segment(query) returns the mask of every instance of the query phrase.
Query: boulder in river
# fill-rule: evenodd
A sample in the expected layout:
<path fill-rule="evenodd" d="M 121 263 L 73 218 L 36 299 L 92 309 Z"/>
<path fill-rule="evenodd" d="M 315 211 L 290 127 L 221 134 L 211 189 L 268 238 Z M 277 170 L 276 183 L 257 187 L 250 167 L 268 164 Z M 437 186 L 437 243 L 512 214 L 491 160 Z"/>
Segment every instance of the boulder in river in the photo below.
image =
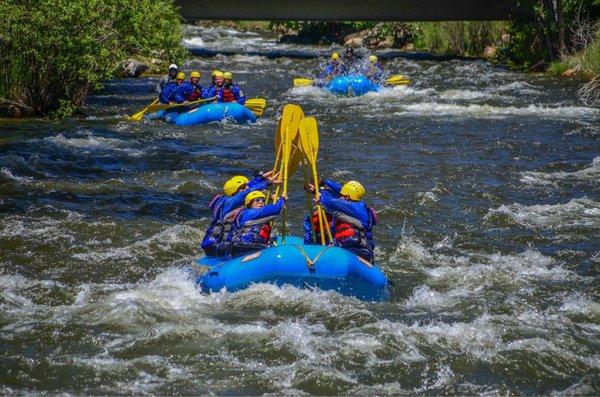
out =
<path fill-rule="evenodd" d="M 141 62 L 135 59 L 130 59 L 123 62 L 123 77 L 131 78 L 136 78 L 140 76 L 144 72 L 148 69 L 148 66 Z"/>

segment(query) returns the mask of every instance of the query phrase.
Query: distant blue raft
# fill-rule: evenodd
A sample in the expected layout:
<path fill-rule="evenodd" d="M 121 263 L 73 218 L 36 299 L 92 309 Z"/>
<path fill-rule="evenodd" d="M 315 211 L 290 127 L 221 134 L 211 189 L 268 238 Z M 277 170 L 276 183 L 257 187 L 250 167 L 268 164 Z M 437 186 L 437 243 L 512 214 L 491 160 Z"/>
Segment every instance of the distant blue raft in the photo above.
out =
<path fill-rule="evenodd" d="M 186 112 L 163 111 L 163 110 L 147 115 L 147 119 L 163 119 L 169 123 L 173 123 L 179 126 L 186 126 L 204 124 L 212 122 L 218 122 L 227 119 L 232 119 L 239 123 L 252 123 L 256 122 L 256 116 L 246 107 L 236 102 L 228 103 L 213 103 L 200 106 Z"/>
<path fill-rule="evenodd" d="M 318 245 L 304 245 L 301 238 L 292 236 L 286 238 L 283 244 L 228 260 L 224 260 L 212 257 L 203 257 L 197 260 L 197 265 L 210 267 L 204 275 L 197 278 L 196 282 L 204 292 L 215 292 L 224 289 L 232 292 L 244 289 L 255 283 L 270 283 L 278 286 L 289 285 L 301 288 L 318 288 L 324 290 L 332 290 L 367 301 L 388 301 L 393 287 L 381 269 L 348 251 L 338 247 L 330 247 Z"/>
<path fill-rule="evenodd" d="M 347 96 L 359 96 L 369 92 L 374 92 L 379 90 L 380 86 L 371 82 L 365 75 L 350 75 L 346 76 L 339 76 L 334 79 L 324 87 L 336 95 Z"/>

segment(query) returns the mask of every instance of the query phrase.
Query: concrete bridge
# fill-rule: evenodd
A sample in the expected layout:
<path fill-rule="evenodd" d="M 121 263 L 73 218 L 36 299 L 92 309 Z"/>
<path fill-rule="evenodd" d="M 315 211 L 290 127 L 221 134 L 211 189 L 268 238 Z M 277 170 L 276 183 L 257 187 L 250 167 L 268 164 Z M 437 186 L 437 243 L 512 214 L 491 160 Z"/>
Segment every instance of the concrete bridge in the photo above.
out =
<path fill-rule="evenodd" d="M 363 20 L 372 21 L 430 21 L 453 20 L 505 20 L 515 16 L 513 12 L 514 0 L 331 0 L 327 1 L 323 0 L 176 0 L 186 21 L 201 20 L 294 20 L 337 21 Z"/>

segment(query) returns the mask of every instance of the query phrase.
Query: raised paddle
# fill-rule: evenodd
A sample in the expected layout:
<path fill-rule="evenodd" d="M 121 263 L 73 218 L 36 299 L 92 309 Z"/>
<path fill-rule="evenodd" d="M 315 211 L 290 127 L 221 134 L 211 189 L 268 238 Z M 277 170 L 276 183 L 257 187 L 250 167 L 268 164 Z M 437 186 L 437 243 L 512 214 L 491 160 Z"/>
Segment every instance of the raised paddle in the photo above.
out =
<path fill-rule="evenodd" d="M 130 120 L 133 121 L 137 122 L 141 121 L 141 120 L 150 107 L 156 104 L 159 100 L 157 97 L 152 103 L 142 110 L 130 116 Z"/>
<path fill-rule="evenodd" d="M 266 106 L 266 100 L 263 98 L 250 98 L 245 101 L 245 106 L 252 111 L 255 115 L 261 117 L 264 112 L 264 110 Z"/>
<path fill-rule="evenodd" d="M 299 127 L 299 133 L 302 150 L 311 166 L 315 189 L 315 198 L 319 200 L 318 177 L 316 167 L 319 144 L 318 132 L 316 118 L 311 117 L 301 119 Z M 326 225 L 326 217 L 320 204 L 317 204 L 317 212 L 319 220 L 319 225 L 321 240 L 321 244 L 325 246 L 325 233 L 327 230 L 330 241 L 332 241 L 329 229 Z"/>
<path fill-rule="evenodd" d="M 283 107 L 282 114 L 279 120 L 275 136 L 275 146 L 276 152 L 275 161 L 273 169 L 273 172 L 278 171 L 280 176 L 285 178 L 284 163 L 283 158 L 284 160 L 285 144 L 284 146 L 285 139 L 284 135 L 285 135 L 289 124 L 293 122 L 293 120 L 301 118 L 303 114 L 302 110 L 298 105 L 288 104 Z M 275 190 L 275 198 L 278 199 L 281 185 L 278 185 Z M 269 196 L 267 200 L 271 199 Z"/>

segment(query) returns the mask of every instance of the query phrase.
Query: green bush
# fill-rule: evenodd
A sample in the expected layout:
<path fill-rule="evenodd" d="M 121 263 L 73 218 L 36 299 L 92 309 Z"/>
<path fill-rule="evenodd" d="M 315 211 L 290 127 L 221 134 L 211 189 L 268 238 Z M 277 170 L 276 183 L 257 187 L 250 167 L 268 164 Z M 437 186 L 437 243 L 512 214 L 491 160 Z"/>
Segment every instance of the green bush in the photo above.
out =
<path fill-rule="evenodd" d="M 1 0 L 0 5 L 0 116 L 68 116 L 78 107 L 82 106 L 90 90 L 99 88 L 104 79 L 111 77 L 123 60 L 138 54 L 158 58 L 165 62 L 182 59 L 184 51 L 180 46 L 182 34 L 177 11 L 170 0 L 141 0 L 133 2 L 129 0 Z"/>
<path fill-rule="evenodd" d="M 417 22 L 412 24 L 413 30 L 414 43 L 416 48 L 427 49 L 434 53 L 443 54 L 466 55 L 476 56 L 481 54 L 487 45 L 496 45 L 501 42 L 503 33 L 506 31 L 506 23 L 495 21 L 448 21 L 446 22 Z"/>
<path fill-rule="evenodd" d="M 596 38 L 591 45 L 587 47 L 583 55 L 583 58 L 581 62 L 581 65 L 583 72 L 591 77 L 598 76 L 600 75 L 600 31 L 596 34 Z"/>

